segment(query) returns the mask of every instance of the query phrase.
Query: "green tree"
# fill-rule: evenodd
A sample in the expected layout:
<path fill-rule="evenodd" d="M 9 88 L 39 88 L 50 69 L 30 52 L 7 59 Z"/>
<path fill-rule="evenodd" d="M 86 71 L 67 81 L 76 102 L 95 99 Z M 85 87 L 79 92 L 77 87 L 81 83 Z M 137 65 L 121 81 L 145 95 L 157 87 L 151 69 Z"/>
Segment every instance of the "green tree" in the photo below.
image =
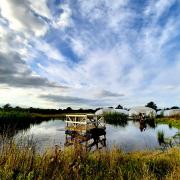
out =
<path fill-rule="evenodd" d="M 123 106 L 119 104 L 115 109 L 123 109 Z"/>
<path fill-rule="evenodd" d="M 71 107 L 67 107 L 66 110 L 68 111 L 72 111 L 72 108 Z"/>
<path fill-rule="evenodd" d="M 147 103 L 146 107 L 149 107 L 155 110 L 157 110 L 157 106 L 154 102 L 150 101 L 152 102 Z"/>
<path fill-rule="evenodd" d="M 3 107 L 5 110 L 12 109 L 11 105 L 8 103 L 9 104 L 5 104 Z"/>
<path fill-rule="evenodd" d="M 171 109 L 179 109 L 179 107 L 178 106 L 175 106 L 171 107 Z"/>

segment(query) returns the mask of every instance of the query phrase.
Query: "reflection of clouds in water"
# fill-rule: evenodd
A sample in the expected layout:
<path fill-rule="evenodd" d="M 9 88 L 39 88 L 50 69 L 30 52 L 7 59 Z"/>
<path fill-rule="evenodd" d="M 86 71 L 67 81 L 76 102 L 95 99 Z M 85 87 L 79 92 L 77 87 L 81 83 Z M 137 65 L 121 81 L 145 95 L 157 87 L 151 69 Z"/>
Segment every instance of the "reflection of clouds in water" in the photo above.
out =
<path fill-rule="evenodd" d="M 110 146 L 112 145 L 110 144 L 115 144 L 120 148 L 123 150 L 128 151 L 144 149 L 152 149 L 160 146 L 159 145 L 157 138 L 157 133 L 159 130 L 163 130 L 165 132 L 165 136 L 173 136 L 177 131 L 176 127 L 171 129 L 167 126 L 169 125 L 158 125 L 157 128 L 153 128 L 147 127 L 148 128 L 144 131 L 142 133 L 137 125 L 137 123 L 133 123 L 131 120 L 125 128 L 123 128 L 115 127 L 111 125 L 108 125 L 107 128 L 107 145 Z"/>
<path fill-rule="evenodd" d="M 165 135 L 165 137 L 170 137 L 172 136 L 177 132 L 179 131 L 177 129 L 172 127 L 173 128 L 169 128 L 169 126 L 164 124 L 160 124 L 160 126 L 159 124 L 155 130 L 157 134 L 158 131 L 163 131 Z"/>
<path fill-rule="evenodd" d="M 16 137 L 17 141 L 20 137 L 24 136 L 25 137 L 33 137 L 33 141 L 35 141 L 38 149 L 41 151 L 43 151 L 43 149 L 48 149 L 46 148 L 52 147 L 57 144 L 58 145 L 63 146 L 65 139 L 65 132 L 64 127 L 65 129 L 65 124 L 63 121 L 59 120 L 56 120 L 52 121 L 44 122 L 38 125 L 34 125 L 29 129 L 28 130 L 23 132 L 24 133 L 19 133 Z"/>
<path fill-rule="evenodd" d="M 168 125 L 159 125 L 158 124 L 156 128 L 151 128 L 147 126 L 146 130 L 141 132 L 139 128 L 139 123 L 135 123 L 131 121 L 129 121 L 127 126 L 125 127 L 109 125 L 108 123 L 106 126 L 106 136 L 107 142 L 106 140 L 107 146 L 108 148 L 115 147 L 113 146 L 118 147 L 125 151 L 139 150 L 144 149 L 151 149 L 159 147 L 158 141 L 157 138 L 157 133 L 159 130 L 164 132 L 166 137 L 172 136 L 178 131 L 175 127 L 170 129 Z M 51 120 L 53 121 L 44 122 L 38 125 L 33 125 L 29 130 L 21 132 L 20 131 L 16 137 L 22 137 L 22 135 L 31 136 L 33 136 L 33 140 L 37 143 L 37 147 L 42 151 L 45 149 L 50 148 L 57 144 L 63 147 L 65 140 L 65 122 L 60 120 Z"/>
<path fill-rule="evenodd" d="M 32 127 L 29 131 L 28 133 L 27 131 L 27 133 L 35 135 L 38 134 L 36 135 L 43 134 L 47 134 L 45 135 L 50 134 L 55 134 L 56 133 L 56 129 L 51 127 L 47 128 L 49 127 L 34 127 L 36 126 Z"/>
<path fill-rule="evenodd" d="M 35 125 L 30 128 L 29 133 L 27 130 L 27 133 L 35 135 L 43 134 L 45 135 L 49 135 L 47 134 L 52 135 L 59 134 L 59 131 L 63 131 L 65 126 L 65 123 L 63 121 L 59 120 L 53 120 L 55 121 L 44 122 L 39 125 Z"/>

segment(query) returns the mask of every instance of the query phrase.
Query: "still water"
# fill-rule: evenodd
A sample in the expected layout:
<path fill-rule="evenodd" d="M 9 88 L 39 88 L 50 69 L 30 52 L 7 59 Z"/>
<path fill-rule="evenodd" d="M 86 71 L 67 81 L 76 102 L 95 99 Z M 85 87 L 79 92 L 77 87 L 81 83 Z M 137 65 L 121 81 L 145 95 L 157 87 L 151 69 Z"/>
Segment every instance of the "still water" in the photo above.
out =
<path fill-rule="evenodd" d="M 139 122 L 128 121 L 127 125 L 124 127 L 111 125 L 107 124 L 106 127 L 106 147 L 109 148 L 116 147 L 120 148 L 124 151 L 127 152 L 140 150 L 153 149 L 160 148 L 157 136 L 158 131 L 163 131 L 166 138 L 167 137 L 171 137 L 175 135 L 178 131 L 178 129 L 172 127 L 171 129 L 168 125 L 163 124 L 159 124 L 154 127 L 151 127 L 148 125 L 143 129 L 140 127 Z M 40 151 L 44 151 L 44 150 L 54 146 L 54 145 L 58 145 L 62 147 L 64 147 L 65 139 L 65 127 L 66 125 L 64 121 L 60 120 L 49 120 L 51 121 L 46 121 L 39 124 L 31 125 L 29 129 L 19 131 L 15 136 L 15 139 L 18 140 L 25 137 L 32 137 L 35 142 L 37 147 Z"/>

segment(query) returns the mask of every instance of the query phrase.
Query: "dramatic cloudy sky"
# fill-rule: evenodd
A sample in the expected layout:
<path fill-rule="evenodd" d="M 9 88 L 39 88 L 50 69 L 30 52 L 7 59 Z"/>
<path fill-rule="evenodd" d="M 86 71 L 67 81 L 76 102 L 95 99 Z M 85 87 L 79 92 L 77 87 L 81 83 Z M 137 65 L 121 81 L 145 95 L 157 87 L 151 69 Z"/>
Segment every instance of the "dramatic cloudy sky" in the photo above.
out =
<path fill-rule="evenodd" d="M 78 108 L 82 107 L 113 106 L 120 104 L 130 107 L 136 105 L 143 105 L 152 100 L 156 102 L 158 106 L 167 106 L 180 105 L 180 0 L 71 0 L 0 0 L 0 106 L 6 103 L 10 103 L 13 105 L 56 108 L 69 106 Z"/>

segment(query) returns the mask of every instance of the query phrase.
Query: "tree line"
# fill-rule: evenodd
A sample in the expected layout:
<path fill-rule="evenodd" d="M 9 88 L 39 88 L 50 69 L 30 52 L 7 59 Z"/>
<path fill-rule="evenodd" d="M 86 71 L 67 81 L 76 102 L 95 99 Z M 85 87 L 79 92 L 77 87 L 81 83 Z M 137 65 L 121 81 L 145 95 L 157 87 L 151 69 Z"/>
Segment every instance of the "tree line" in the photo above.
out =
<path fill-rule="evenodd" d="M 145 106 L 145 107 L 149 107 L 157 111 L 160 110 L 162 110 L 161 108 L 158 108 L 156 104 L 152 101 L 150 102 L 148 102 Z M 173 106 L 169 108 L 164 108 L 163 110 L 178 109 L 180 108 L 180 107 L 176 106 Z M 124 108 L 123 107 L 123 106 L 119 104 L 116 108 L 117 109 L 124 109 L 128 110 L 130 109 Z"/>
<path fill-rule="evenodd" d="M 31 107 L 27 108 L 19 107 L 20 106 L 13 107 L 9 104 L 5 104 L 4 106 L 0 107 L 0 110 L 8 111 L 12 111 L 27 112 L 31 113 L 46 114 L 56 114 L 73 113 L 93 113 L 99 109 L 100 108 L 92 109 L 85 109 L 81 108 L 77 109 L 73 109 L 70 107 L 68 107 L 64 109 L 51 109 L 37 108 Z"/>
<path fill-rule="evenodd" d="M 0 106 L 0 110 L 8 111 L 12 111 L 12 110 L 16 111 L 25 112 L 33 113 L 44 114 L 56 114 L 73 113 L 94 113 L 98 110 L 101 109 L 100 107 L 95 109 L 85 109 L 81 108 L 77 109 L 74 109 L 70 107 L 68 107 L 64 109 L 46 109 L 30 107 L 28 108 L 18 107 L 20 106 L 13 107 L 8 103 L 1 107 Z M 162 109 L 157 107 L 157 105 L 152 101 L 145 105 L 145 107 L 149 107 L 157 111 Z M 123 109 L 128 110 L 130 109 L 126 108 L 119 104 L 120 105 L 116 106 L 116 109 Z M 175 109 L 179 109 L 179 107 L 177 106 L 173 106 L 169 108 L 164 108 L 164 110 Z M 108 108 L 112 108 L 114 107 L 110 107 Z"/>

